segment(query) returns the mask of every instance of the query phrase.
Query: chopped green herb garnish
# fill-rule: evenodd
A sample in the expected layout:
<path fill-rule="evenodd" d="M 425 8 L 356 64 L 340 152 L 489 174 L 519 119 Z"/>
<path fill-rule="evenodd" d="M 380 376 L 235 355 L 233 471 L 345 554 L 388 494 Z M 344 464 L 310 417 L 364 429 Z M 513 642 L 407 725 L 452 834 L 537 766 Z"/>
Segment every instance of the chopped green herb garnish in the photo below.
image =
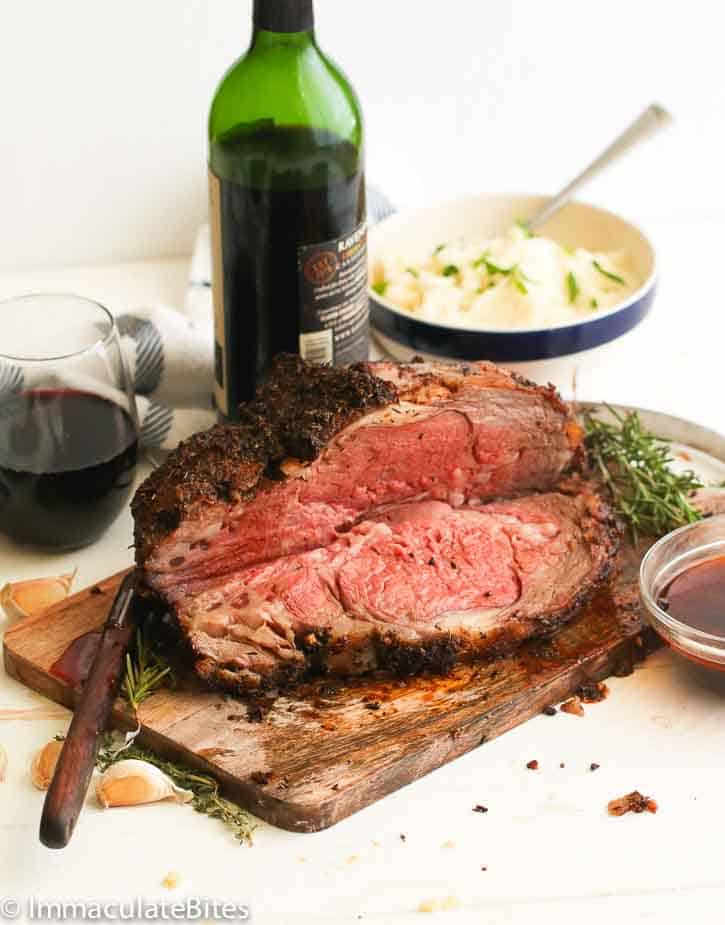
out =
<path fill-rule="evenodd" d="M 518 219 L 515 223 L 517 227 L 521 230 L 526 238 L 530 238 L 535 237 L 533 233 L 530 229 L 525 221 Z"/>
<path fill-rule="evenodd" d="M 419 278 L 419 273 L 416 269 L 411 267 L 407 267 L 405 271 L 406 272 L 411 275 L 415 278 Z"/>
<path fill-rule="evenodd" d="M 388 287 L 388 281 L 379 281 L 381 282 L 374 283 L 371 288 L 378 294 L 383 297 Z"/>
<path fill-rule="evenodd" d="M 675 528 L 699 520 L 701 515 L 688 499 L 691 492 L 703 486 L 693 471 L 675 473 L 670 466 L 673 461 L 668 443 L 646 430 L 636 412 L 629 412 L 623 416 L 607 405 L 616 423 L 607 423 L 588 414 L 584 416 L 585 444 L 590 465 L 609 489 L 616 511 L 628 523 L 634 542 L 643 534 L 660 536 Z"/>
<path fill-rule="evenodd" d="M 519 264 L 516 264 L 512 269 L 514 274 L 518 274 L 521 278 L 527 282 L 532 283 L 539 282 L 531 278 L 525 273 Z"/>
<path fill-rule="evenodd" d="M 446 277 L 454 275 L 457 275 L 460 271 L 458 266 L 453 264 L 449 264 L 444 267 L 442 271 L 442 275 Z"/>
<path fill-rule="evenodd" d="M 607 278 L 621 285 L 626 285 L 625 280 L 620 276 L 603 268 L 597 260 L 593 260 L 593 265 L 596 270 Z"/>
<path fill-rule="evenodd" d="M 485 266 L 488 273 L 492 275 L 499 274 L 507 275 L 511 273 L 514 267 L 505 268 L 498 265 L 492 261 L 487 257 L 484 256 L 481 260 Z"/>
<path fill-rule="evenodd" d="M 599 303 L 597 299 L 596 298 L 592 298 L 590 302 L 590 306 L 592 309 L 596 309 L 599 307 Z"/>
<path fill-rule="evenodd" d="M 528 290 L 526 286 L 526 282 L 536 282 L 526 275 L 517 263 L 507 268 L 500 266 L 492 261 L 484 255 L 479 260 L 484 263 L 487 271 L 489 275 L 493 276 L 498 274 L 508 276 L 517 290 L 523 294 L 528 294 Z"/>
<path fill-rule="evenodd" d="M 519 292 L 525 295 L 528 294 L 528 290 L 525 284 L 525 281 L 531 281 L 525 275 L 518 265 L 512 266 L 511 281 Z"/>
<path fill-rule="evenodd" d="M 571 270 L 566 277 L 567 289 L 568 287 L 569 302 L 574 304 L 580 292 L 580 288 L 576 277 Z"/>
<path fill-rule="evenodd" d="M 433 252 L 434 256 L 439 254 L 446 246 L 446 245 L 447 244 L 444 243 L 437 245 Z"/>

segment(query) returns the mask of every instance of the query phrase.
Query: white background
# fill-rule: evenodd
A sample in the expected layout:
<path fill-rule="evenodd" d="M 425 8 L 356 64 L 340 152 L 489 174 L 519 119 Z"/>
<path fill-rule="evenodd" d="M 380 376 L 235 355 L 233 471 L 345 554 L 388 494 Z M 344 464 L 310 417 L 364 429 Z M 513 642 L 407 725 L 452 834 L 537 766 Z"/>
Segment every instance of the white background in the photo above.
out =
<path fill-rule="evenodd" d="M 9 752 L 8 778 L 0 787 L 0 897 L 113 898 L 196 895 L 250 902 L 255 921 L 272 925 L 303 922 L 388 925 L 428 921 L 416 912 L 421 902 L 454 897 L 460 908 L 433 919 L 494 925 L 721 922 L 725 893 L 722 859 L 725 677 L 690 670 L 673 652 L 662 650 L 631 678 L 611 680 L 612 696 L 580 717 L 539 717 L 322 833 L 300 836 L 262 825 L 253 850 L 236 849 L 223 828 L 173 804 L 104 812 L 90 799 L 69 850 L 48 853 L 36 839 L 42 797 L 30 785 L 28 769 L 33 752 L 68 724 L 66 713 L 0 673 L 0 742 Z M 421 203 L 473 190 L 555 190 L 652 99 L 670 107 L 678 125 L 593 185 L 587 197 L 640 222 L 656 242 L 661 276 L 655 309 L 644 324 L 603 351 L 564 359 L 555 380 L 567 387 L 576 368 L 581 397 L 633 403 L 689 417 L 725 432 L 721 377 L 725 328 L 720 269 L 725 238 L 725 116 L 721 18 L 716 2 L 542 0 L 317 0 L 320 42 L 347 70 L 362 97 L 368 125 L 369 175 L 400 204 Z M 250 0 L 0 0 L 0 297 L 37 289 L 78 291 L 118 311 L 157 300 L 183 303 L 192 239 L 206 211 L 205 117 L 216 80 L 248 40 Z M 131 516 L 126 510 L 100 542 L 82 552 L 51 557 L 0 541 L 0 583 L 78 569 L 78 589 L 131 563 Z M 659 800 L 659 814 L 610 819 L 606 801 L 637 787 Z M 179 873 L 180 887 L 171 894 L 159 884 L 170 870 Z M 480 801 L 491 808 L 485 815 L 470 811 Z M 539 772 L 524 766 L 535 756 Z"/>
<path fill-rule="evenodd" d="M 725 185 L 722 181 L 725 98 L 722 58 L 723 16 L 714 0 L 675 2 L 560 0 L 317 0 L 318 34 L 322 45 L 343 66 L 359 92 L 367 119 L 369 176 L 401 205 L 477 190 L 553 191 L 595 153 L 648 102 L 658 99 L 676 114 L 678 127 L 592 187 L 588 197 L 634 218 L 656 221 L 660 217 L 711 218 L 725 210 Z M 221 73 L 247 45 L 251 0 L 62 0 L 0 0 L 0 111 L 3 115 L 0 154 L 0 269 L 188 254 L 206 208 L 205 119 L 212 92 Z"/>

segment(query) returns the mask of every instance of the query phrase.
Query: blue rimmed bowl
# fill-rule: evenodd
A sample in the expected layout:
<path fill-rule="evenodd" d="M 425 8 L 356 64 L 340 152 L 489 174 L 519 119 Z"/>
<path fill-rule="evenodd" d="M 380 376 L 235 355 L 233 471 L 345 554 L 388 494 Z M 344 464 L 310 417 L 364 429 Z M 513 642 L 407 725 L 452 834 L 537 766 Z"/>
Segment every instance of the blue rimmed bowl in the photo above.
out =
<path fill-rule="evenodd" d="M 643 232 L 630 222 L 602 208 L 576 201 L 569 204 L 537 231 L 569 248 L 583 247 L 593 251 L 626 251 L 642 284 L 619 305 L 578 321 L 544 328 L 486 329 L 444 325 L 418 319 L 369 289 L 371 322 L 380 345 L 396 359 L 405 360 L 416 354 L 428 357 L 462 360 L 484 359 L 511 364 L 559 358 L 593 349 L 617 339 L 638 325 L 649 312 L 655 295 L 657 270 L 654 248 Z M 478 239 L 499 235 L 516 222 L 536 213 L 547 202 L 547 197 L 530 195 L 481 194 L 426 208 L 395 213 L 370 229 L 369 252 L 371 263 L 383 255 L 427 253 L 442 241 L 459 238 Z"/>

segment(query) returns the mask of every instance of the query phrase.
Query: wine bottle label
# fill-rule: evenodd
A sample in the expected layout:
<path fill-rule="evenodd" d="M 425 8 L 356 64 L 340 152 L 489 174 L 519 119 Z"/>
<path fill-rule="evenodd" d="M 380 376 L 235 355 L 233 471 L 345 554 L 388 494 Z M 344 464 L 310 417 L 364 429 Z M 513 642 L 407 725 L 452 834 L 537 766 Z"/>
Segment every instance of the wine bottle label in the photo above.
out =
<path fill-rule="evenodd" d="M 226 385 L 227 376 L 225 346 L 225 308 L 222 239 L 222 220 L 220 179 L 209 169 L 210 219 L 212 251 L 212 290 L 214 321 L 214 398 L 217 407 L 224 416 L 229 415 L 229 406 Z"/>
<path fill-rule="evenodd" d="M 367 225 L 363 222 L 351 233 L 334 240 L 298 247 L 298 262 L 300 301 L 299 338 L 299 352 L 304 359 L 314 362 L 340 365 L 367 360 L 369 325 L 369 307 L 367 289 Z"/>

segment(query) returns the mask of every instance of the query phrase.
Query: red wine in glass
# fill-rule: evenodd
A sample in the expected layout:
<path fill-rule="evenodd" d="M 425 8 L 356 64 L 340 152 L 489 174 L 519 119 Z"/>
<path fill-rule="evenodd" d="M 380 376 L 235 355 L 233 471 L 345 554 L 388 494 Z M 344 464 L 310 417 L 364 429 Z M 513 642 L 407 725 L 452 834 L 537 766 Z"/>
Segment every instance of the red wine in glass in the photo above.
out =
<path fill-rule="evenodd" d="M 67 549 L 82 546 L 96 539 L 115 518 L 128 501 L 132 485 L 137 453 L 137 432 L 135 421 L 123 407 L 98 394 L 67 388 L 38 388 L 0 397 L 0 529 L 18 541 L 38 546 Z"/>

